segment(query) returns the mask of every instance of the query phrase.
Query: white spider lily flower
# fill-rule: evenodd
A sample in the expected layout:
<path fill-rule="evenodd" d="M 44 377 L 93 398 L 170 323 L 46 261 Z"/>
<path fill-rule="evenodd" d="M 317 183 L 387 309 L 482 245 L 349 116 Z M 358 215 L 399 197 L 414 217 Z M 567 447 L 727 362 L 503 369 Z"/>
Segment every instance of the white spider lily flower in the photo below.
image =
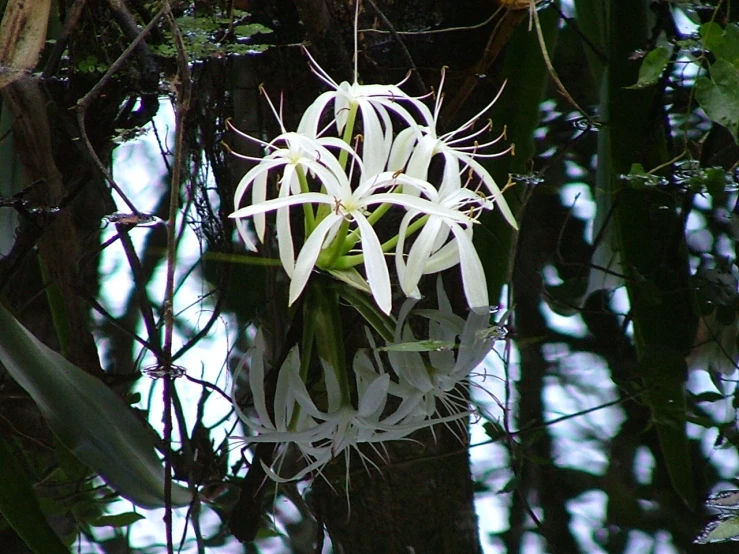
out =
<path fill-rule="evenodd" d="M 410 129 L 420 133 L 415 119 L 407 109 L 400 104 L 401 101 L 411 103 L 418 109 L 425 108 L 421 102 L 409 96 L 400 89 L 399 85 L 359 84 L 357 80 L 356 58 L 354 83 L 343 82 L 339 84 L 323 70 L 307 49 L 303 49 L 310 60 L 312 71 L 333 90 L 321 94 L 306 111 L 302 117 L 297 132 L 314 137 L 321 135 L 320 125 L 322 117 L 329 104 L 333 102 L 333 118 L 339 134 L 343 134 L 348 122 L 353 129 L 354 118 L 357 112 L 361 115 L 363 140 L 362 158 L 368 175 L 385 171 L 392 146 L 393 130 L 390 112 L 394 113 L 408 125 Z"/>
<path fill-rule="evenodd" d="M 399 379 L 399 394 L 411 396 L 415 393 L 418 397 L 419 411 L 424 418 L 432 418 L 438 411 L 437 403 L 441 403 L 449 414 L 445 419 L 451 421 L 462 419 L 472 413 L 466 395 L 457 388 L 466 382 L 469 376 L 482 362 L 490 350 L 495 339 L 494 335 L 482 332 L 488 330 L 488 307 L 471 310 L 466 320 L 453 313 L 440 277 L 437 281 L 438 310 L 413 310 L 417 300 L 408 299 L 401 308 L 395 334 L 394 343 L 386 347 L 390 362 Z M 454 349 L 443 346 L 429 350 L 426 357 L 419 351 L 398 347 L 418 343 L 406 319 L 411 313 L 429 319 L 429 343 L 441 345 L 451 344 L 456 345 Z"/>
<path fill-rule="evenodd" d="M 300 441 L 310 442 L 315 435 L 317 423 L 309 417 L 307 412 L 296 412 L 296 396 L 294 392 L 295 378 L 299 381 L 300 356 L 297 345 L 290 351 L 279 371 L 273 406 L 274 422 L 270 415 L 264 390 L 265 370 L 265 341 L 261 329 L 256 335 L 254 345 L 244 358 L 234 374 L 231 394 L 235 411 L 240 420 L 252 431 L 260 435 L 246 439 L 250 442 L 276 442 L 275 437 L 287 442 Z M 248 379 L 256 414 L 256 420 L 245 413 L 235 400 L 238 378 L 247 359 L 249 359 L 249 374 Z M 266 436 L 273 437 L 267 441 L 262 439 Z"/>
<path fill-rule="evenodd" d="M 397 271 L 401 287 L 406 296 L 419 297 L 417 286 L 422 274 L 436 273 L 460 263 L 463 285 L 468 304 L 472 308 L 489 305 L 487 283 L 483 267 L 472 241 L 472 224 L 474 220 L 470 218 L 467 223 L 461 225 L 458 219 L 429 214 L 427 220 L 412 245 L 406 257 L 404 252 L 407 230 L 412 221 L 428 214 L 409 210 L 401 221 L 395 257 Z M 431 202 L 452 211 L 472 213 L 492 207 L 490 201 L 473 191 L 462 187 L 459 173 L 446 171 L 438 191 L 434 189 L 423 192 Z M 448 240 L 451 232 L 453 238 Z"/>
<path fill-rule="evenodd" d="M 376 463 L 359 450 L 361 443 L 372 444 L 390 440 L 400 440 L 424 425 L 406 425 L 404 417 L 393 414 L 383 419 L 390 383 L 389 375 L 363 371 L 357 372 L 357 386 L 358 408 L 342 400 L 339 382 L 334 370 L 322 360 L 328 410 L 322 411 L 316 406 L 299 374 L 300 361 L 297 347 L 293 348 L 280 369 L 273 406 L 274 422 L 270 416 L 264 393 L 264 341 L 259 332 L 251 356 L 249 382 L 253 393 L 256 418 L 247 414 L 235 403 L 236 415 L 257 435 L 241 438 L 246 443 L 268 442 L 278 444 L 278 452 L 272 464 L 263 468 L 275 482 L 286 482 L 301 479 L 311 473 L 321 473 L 322 467 L 343 453 L 347 453 L 346 464 L 348 477 L 351 449 L 356 450 L 365 466 L 369 463 L 377 468 Z M 291 446 L 296 447 L 305 463 L 301 469 L 290 475 L 281 475 L 283 462 Z M 358 355 L 354 365 L 360 367 L 362 358 Z M 379 450 L 372 445 L 373 450 L 381 457 Z"/>
<path fill-rule="evenodd" d="M 269 200 L 237 210 L 229 217 L 244 218 L 300 204 L 326 204 L 332 209 L 316 226 L 306 240 L 296 259 L 289 290 L 289 304 L 293 303 L 301 294 L 318 260 L 323 248 L 329 246 L 327 239 L 334 236 L 342 225 L 354 225 L 360 236 L 363 261 L 368 284 L 377 305 L 386 314 L 390 312 L 392 305 L 390 277 L 381 244 L 365 212 L 373 205 L 384 204 L 398 205 L 410 210 L 440 217 L 463 224 L 469 223 L 470 219 L 467 215 L 417 196 L 395 192 L 376 192 L 382 189 L 394 189 L 399 186 L 415 188 L 427 194 L 433 194 L 433 188 L 430 184 L 406 175 L 389 172 L 384 172 L 366 179 L 353 190 L 346 174 L 337 175 L 323 183 L 326 192 L 307 192 Z M 277 228 L 277 238 L 280 243 L 293 240 L 288 228 Z"/>
<path fill-rule="evenodd" d="M 438 120 L 443 98 L 442 92 L 445 75 L 443 71 L 433 113 L 424 104 L 417 102 L 418 108 L 426 125 L 417 128 L 408 128 L 401 131 L 394 141 L 389 160 L 388 167 L 398 169 L 403 168 L 411 176 L 426 180 L 432 159 L 438 154 L 444 158 L 444 180 L 453 174 L 459 175 L 463 169 L 469 168 L 472 174 L 476 175 L 488 190 L 506 220 L 514 229 L 518 228 L 515 218 L 503 196 L 502 192 L 489 172 L 476 159 L 499 157 L 511 151 L 512 147 L 500 152 L 488 154 L 480 152 L 493 145 L 503 138 L 503 134 L 488 143 L 480 144 L 474 139 L 489 129 L 489 124 L 477 131 L 461 136 L 457 136 L 472 128 L 475 123 L 498 99 L 502 92 L 502 88 L 493 100 L 477 114 L 457 129 L 439 135 L 437 129 Z"/>
<path fill-rule="evenodd" d="M 328 148 L 332 147 L 348 152 L 361 167 L 361 162 L 351 148 L 338 138 L 326 137 L 315 139 L 293 132 L 284 132 L 270 143 L 264 143 L 233 128 L 242 137 L 259 142 L 271 151 L 264 158 L 255 159 L 235 153 L 237 157 L 258 162 L 258 164 L 246 173 L 237 186 L 234 197 L 234 206 L 238 209 L 247 191 L 251 188 L 251 205 L 258 205 L 267 199 L 268 176 L 282 169 L 283 173 L 279 180 L 279 197 L 283 198 L 302 192 L 300 179 L 312 174 L 321 182 L 336 181 L 336 175 L 344 175 L 344 170 L 335 156 Z M 289 276 L 293 276 L 294 256 L 292 241 L 279 241 L 279 251 L 281 262 Z M 277 210 L 277 229 L 284 237 L 291 233 L 289 209 Z M 237 219 L 236 226 L 239 233 L 248 249 L 252 251 L 257 250 L 244 221 Z M 253 221 L 256 235 L 259 242 L 263 242 L 265 230 L 265 214 L 256 214 Z"/>

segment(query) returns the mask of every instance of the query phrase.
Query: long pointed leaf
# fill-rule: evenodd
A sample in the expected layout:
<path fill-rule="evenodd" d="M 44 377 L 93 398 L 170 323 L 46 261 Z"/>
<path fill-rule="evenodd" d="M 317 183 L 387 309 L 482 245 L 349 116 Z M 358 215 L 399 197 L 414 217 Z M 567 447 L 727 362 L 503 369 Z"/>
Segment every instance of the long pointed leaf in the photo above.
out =
<path fill-rule="evenodd" d="M 145 507 L 160 507 L 165 505 L 163 467 L 142 425 L 120 398 L 101 382 L 74 365 L 42 343 L 18 322 L 4 307 L 0 306 L 0 361 L 10 374 L 33 399 L 53 431 L 67 448 L 71 450 L 79 460 L 101 475 L 111 487 L 136 504 Z M 192 499 L 187 489 L 178 485 L 172 485 L 172 505 L 186 505 Z"/>
<path fill-rule="evenodd" d="M 4 441 L 0 437 L 0 512 L 16 533 L 35 554 L 69 554 L 68 550 L 48 524 L 42 512 L 32 488 L 20 465 Z"/>

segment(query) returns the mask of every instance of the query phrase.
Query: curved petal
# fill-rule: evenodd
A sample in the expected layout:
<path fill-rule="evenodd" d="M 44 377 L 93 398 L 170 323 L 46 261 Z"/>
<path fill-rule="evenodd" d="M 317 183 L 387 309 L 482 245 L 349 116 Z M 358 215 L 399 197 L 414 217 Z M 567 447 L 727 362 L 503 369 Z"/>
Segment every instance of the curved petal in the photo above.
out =
<path fill-rule="evenodd" d="M 481 179 L 493 196 L 495 202 L 506 220 L 514 229 L 519 229 L 515 217 L 511 211 L 501 191 L 488 171 L 480 164 L 470 156 L 461 154 L 460 159 L 469 165 Z"/>
<path fill-rule="evenodd" d="M 489 306 L 487 283 L 482 264 L 469 236 L 459 225 L 451 224 L 451 229 L 454 234 L 459 251 L 460 261 L 460 265 L 462 274 L 463 286 L 468 304 L 473 309 L 485 307 L 487 309 Z"/>
<path fill-rule="evenodd" d="M 318 225 L 307 239 L 300 252 L 296 261 L 294 273 L 289 288 L 289 298 L 288 305 L 292 305 L 302 292 L 305 287 L 319 255 L 324 242 L 325 237 L 333 225 L 339 223 L 343 217 L 332 212 L 322 221 Z"/>
<path fill-rule="evenodd" d="M 304 203 L 317 203 L 334 204 L 334 197 L 321 193 L 302 193 L 296 195 L 268 200 L 258 205 L 253 205 L 241 208 L 229 215 L 230 218 L 244 218 L 253 216 L 259 213 L 264 213 L 281 208 Z"/>
<path fill-rule="evenodd" d="M 383 374 L 375 379 L 359 397 L 358 402 L 358 414 L 362 417 L 370 417 L 377 412 L 386 403 L 390 380 L 389 374 Z"/>
<path fill-rule="evenodd" d="M 389 273 L 380 242 L 372 226 L 361 213 L 355 213 L 354 217 L 361 234 L 361 241 L 364 258 L 364 265 L 368 283 L 378 307 L 386 314 L 390 312 L 392 305 L 391 287 Z"/>
<path fill-rule="evenodd" d="M 388 162 L 388 170 L 395 171 L 405 170 L 406 166 L 416 144 L 421 136 L 415 129 L 408 127 L 399 132 L 393 141 Z"/>
<path fill-rule="evenodd" d="M 401 287 L 406 296 L 416 288 L 423 274 L 427 262 L 433 250 L 436 237 L 443 223 L 442 219 L 438 217 L 430 217 L 416 238 L 409 252 L 406 264 L 405 273 L 401 282 Z"/>
<path fill-rule="evenodd" d="M 380 113 L 385 124 L 384 130 L 376 111 L 372 105 L 367 102 L 360 102 L 359 106 L 363 124 L 363 131 L 364 141 L 362 153 L 362 157 L 365 171 L 370 175 L 377 175 L 385 170 L 392 143 L 392 127 L 389 116 L 383 109 Z"/>
<path fill-rule="evenodd" d="M 408 175 L 425 181 L 428 177 L 428 171 L 433 157 L 436 153 L 437 144 L 441 143 L 435 137 L 428 135 L 424 135 L 418 142 L 409 160 L 407 170 Z"/>

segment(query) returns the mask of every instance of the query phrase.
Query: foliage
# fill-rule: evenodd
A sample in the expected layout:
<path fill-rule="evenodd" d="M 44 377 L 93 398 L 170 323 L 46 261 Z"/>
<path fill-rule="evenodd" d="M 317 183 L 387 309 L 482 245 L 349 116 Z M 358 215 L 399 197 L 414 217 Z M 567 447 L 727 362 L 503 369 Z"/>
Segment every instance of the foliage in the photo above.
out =
<path fill-rule="evenodd" d="M 252 54 L 264 51 L 269 46 L 253 42 L 255 37 L 261 34 L 272 33 L 271 29 L 261 24 L 249 22 L 249 13 L 241 10 L 233 10 L 233 17 L 219 17 L 215 15 L 183 15 L 177 18 L 177 22 L 181 30 L 186 49 L 192 61 L 201 61 L 214 56 Z M 175 58 L 176 50 L 170 38 L 155 46 L 155 52 L 166 58 Z"/>
<path fill-rule="evenodd" d="M 0 261 L 0 293 L 17 317 L 0 310 L 0 361 L 19 387 L 0 382 L 1 540 L 10 528 L 37 552 L 63 551 L 72 542 L 126 542 L 148 514 L 137 506 L 187 504 L 185 548 L 235 547 L 234 536 L 263 545 L 279 540 L 292 550 L 320 550 L 324 526 L 337 548 L 352 552 L 454 551 L 477 551 L 472 489 L 502 517 L 479 517 L 480 529 L 497 551 L 691 551 L 693 540 L 708 552 L 737 537 L 736 491 L 726 485 L 736 469 L 722 461 L 738 450 L 736 372 L 739 355 L 739 270 L 736 263 L 739 99 L 739 28 L 723 5 L 636 1 L 508 2 L 503 6 L 458 4 L 379 2 L 363 6 L 354 83 L 336 83 L 294 44 L 302 40 L 320 62 L 344 60 L 330 71 L 351 73 L 348 5 L 328 1 L 326 14 L 272 2 L 252 2 L 253 13 L 220 10 L 214 3 L 178 3 L 176 25 L 164 14 L 144 40 L 153 53 L 156 85 L 137 90 L 146 65 L 138 52 L 101 82 L 102 96 L 67 113 L 133 39 L 116 16 L 104 23 L 118 38 L 101 49 L 69 49 L 74 76 L 49 62 L 42 125 L 11 88 L 4 89 L 0 141 L 0 214 L 6 251 Z M 445 246 L 473 246 L 484 273 L 451 267 L 438 290 L 427 262 Z M 68 360 L 42 342 L 69 354 L 68 330 L 83 329 L 106 371 Z M 145 107 L 162 90 L 177 92 L 174 143 Z M 65 274 L 47 260 L 49 236 L 78 244 Z M 488 138 L 487 111 L 516 154 L 485 160 Z M 465 290 L 474 287 L 507 310 L 504 316 L 466 310 Z M 465 200 L 432 214 L 430 203 L 444 204 L 439 183 L 464 184 Z M 21 148 L 25 120 L 38 137 L 53 137 L 53 153 Z M 354 196 L 369 165 L 387 187 Z M 285 89 L 274 118 L 255 83 L 265 82 L 273 97 Z M 66 292 L 84 301 L 84 318 L 60 308 Z M 415 64 L 412 78 L 373 97 L 372 83 L 396 83 Z M 703 499 L 717 517 L 706 528 L 694 508 Z M 120 153 L 146 143 L 155 156 L 125 159 Z M 471 413 L 481 440 L 470 446 L 464 418 Z M 175 549 L 169 505 L 161 541 Z M 144 162 L 146 175 L 124 183 L 121 175 Z M 129 138 L 115 156 L 113 175 L 105 175 L 110 149 Z M 420 97 L 442 74 L 447 84 L 432 97 Z M 469 240 L 446 239 L 460 221 Z M 325 79 L 330 91 L 319 94 L 311 69 Z M 375 238 L 381 249 L 372 259 L 362 247 Z M 54 166 L 63 189 L 54 193 L 54 174 L 37 171 Z M 312 49 L 329 35 L 341 47 Z M 301 516 L 291 520 L 282 507 L 289 500 Z M 474 370 L 495 340 L 501 341 L 479 370 Z M 508 184 L 504 203 L 491 183 Z M 244 56 L 263 51 L 257 63 L 243 64 Z M 133 384 L 141 373 L 156 378 L 149 384 Z M 110 190 L 129 205 L 115 209 Z M 260 253 L 242 253 L 240 238 Z M 123 496 L 136 506 L 110 504 Z M 265 49 L 262 39 L 285 48 Z M 59 225 L 69 215 L 75 228 Z"/>

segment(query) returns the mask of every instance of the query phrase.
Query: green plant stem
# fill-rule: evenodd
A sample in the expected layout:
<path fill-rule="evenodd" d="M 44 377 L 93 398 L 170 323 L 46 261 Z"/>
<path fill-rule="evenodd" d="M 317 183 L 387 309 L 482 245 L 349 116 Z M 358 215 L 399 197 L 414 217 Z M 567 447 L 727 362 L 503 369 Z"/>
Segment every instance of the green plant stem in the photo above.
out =
<path fill-rule="evenodd" d="M 330 269 L 334 268 L 336 262 L 340 255 L 344 249 L 344 244 L 347 237 L 347 233 L 349 225 L 349 221 L 343 220 L 340 227 L 331 245 L 326 249 L 322 250 L 317 261 L 316 265 L 321 268 L 326 269 Z"/>
<path fill-rule="evenodd" d="M 303 208 L 305 220 L 304 222 L 305 228 L 305 236 L 306 238 L 312 233 L 316 226 L 316 217 L 314 214 L 313 209 L 309 203 L 304 203 Z M 298 165 L 296 169 L 300 185 L 300 189 L 302 193 L 309 193 L 309 188 L 304 169 Z"/>
<path fill-rule="evenodd" d="M 364 262 L 364 258 L 363 254 L 359 254 L 355 255 L 343 255 L 336 260 L 332 268 L 337 269 L 348 269 L 357 266 Z M 422 227 L 423 227 L 430 216 L 426 215 L 420 218 L 410 225 L 408 227 L 405 234 L 406 238 L 412 235 Z M 381 245 L 383 252 L 387 252 L 396 246 L 399 239 L 399 235 L 396 235 Z M 346 252 L 346 247 L 344 249 Z"/>

